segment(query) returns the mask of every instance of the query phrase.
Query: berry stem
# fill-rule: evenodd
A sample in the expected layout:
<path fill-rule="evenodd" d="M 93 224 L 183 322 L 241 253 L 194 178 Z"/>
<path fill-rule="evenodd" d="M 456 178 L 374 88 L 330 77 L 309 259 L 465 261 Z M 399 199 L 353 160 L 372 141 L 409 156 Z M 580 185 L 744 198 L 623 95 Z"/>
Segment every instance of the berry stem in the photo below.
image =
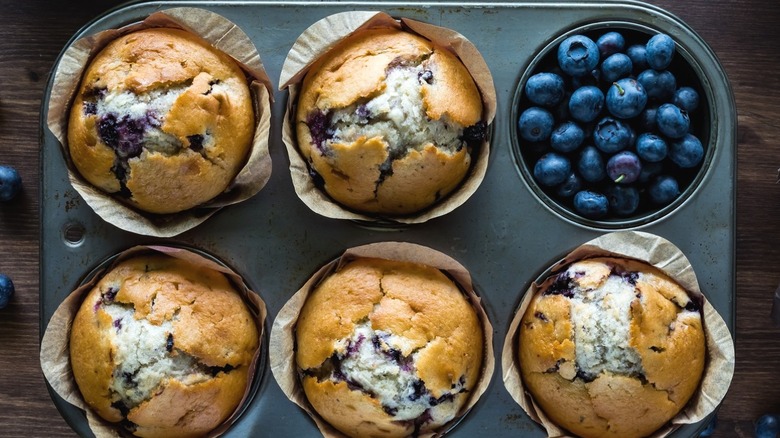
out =
<path fill-rule="evenodd" d="M 625 90 L 616 82 L 613 82 L 613 86 L 614 85 L 617 87 L 619 95 L 621 95 L 621 96 L 625 94 Z"/>
<path fill-rule="evenodd" d="M 616 183 L 620 183 L 624 178 L 625 180 L 626 175 L 624 174 L 620 174 L 614 181 Z"/>

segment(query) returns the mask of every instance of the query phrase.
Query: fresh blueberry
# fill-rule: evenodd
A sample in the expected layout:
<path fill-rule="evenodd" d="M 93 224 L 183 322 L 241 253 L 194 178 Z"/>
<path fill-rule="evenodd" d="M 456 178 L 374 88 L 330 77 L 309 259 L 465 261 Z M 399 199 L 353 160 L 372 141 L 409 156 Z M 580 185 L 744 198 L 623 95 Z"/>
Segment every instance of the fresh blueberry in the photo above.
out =
<path fill-rule="evenodd" d="M 699 100 L 699 95 L 696 90 L 690 87 L 681 87 L 675 91 L 672 101 L 672 103 L 681 109 L 690 113 L 691 112 L 698 108 Z"/>
<path fill-rule="evenodd" d="M 635 144 L 636 154 L 643 160 L 650 162 L 658 162 L 663 160 L 667 155 L 667 144 L 662 138 L 652 133 L 647 132 L 639 135 Z"/>
<path fill-rule="evenodd" d="M 637 120 L 638 126 L 641 130 L 646 132 L 653 131 L 657 130 L 657 107 L 653 106 L 652 107 L 648 106 L 640 113 Z"/>
<path fill-rule="evenodd" d="M 559 104 L 564 99 L 564 81 L 559 75 L 552 73 L 539 73 L 530 77 L 526 83 L 525 90 L 526 95 L 530 101 L 537 105 L 548 107 L 553 107 Z"/>
<path fill-rule="evenodd" d="M 606 170 L 608 177 L 614 182 L 620 184 L 629 184 L 635 182 L 639 177 L 642 166 L 639 157 L 634 153 L 630 151 L 623 151 L 614 155 L 607 160 Z"/>
<path fill-rule="evenodd" d="M 617 119 L 610 117 L 606 117 L 599 121 L 593 133 L 593 139 L 596 147 L 603 152 L 610 154 L 617 152 L 624 149 L 630 145 L 632 133 L 628 125 Z"/>
<path fill-rule="evenodd" d="M 638 208 L 640 200 L 639 191 L 633 186 L 628 186 L 616 184 L 608 186 L 605 193 L 609 203 L 610 212 L 611 211 L 620 216 L 628 216 L 634 213 Z"/>
<path fill-rule="evenodd" d="M 616 53 L 607 57 L 601 64 L 601 78 L 604 82 L 609 83 L 613 82 L 621 78 L 629 76 L 632 70 L 632 64 L 630 58 L 626 55 L 622 53 Z"/>
<path fill-rule="evenodd" d="M 657 111 L 656 118 L 657 127 L 661 134 L 674 139 L 683 137 L 688 133 L 690 125 L 690 120 L 688 114 L 673 104 L 666 103 L 660 106 Z"/>
<path fill-rule="evenodd" d="M 542 141 L 548 139 L 553 128 L 554 119 L 551 113 L 545 109 L 538 107 L 531 107 L 522 112 L 518 122 L 518 126 L 521 137 L 528 141 Z"/>
<path fill-rule="evenodd" d="M 704 149 L 699 139 L 693 135 L 687 134 L 680 139 L 670 142 L 668 156 L 676 165 L 682 168 L 691 168 L 696 166 L 702 161 L 704 154 Z"/>
<path fill-rule="evenodd" d="M 670 101 L 674 95 L 676 88 L 676 80 L 674 75 L 668 70 L 658 71 L 651 69 L 647 69 L 640 73 L 637 79 L 645 89 L 649 100 L 664 102 Z"/>
<path fill-rule="evenodd" d="M 663 170 L 663 166 L 662 162 L 644 162 L 642 165 L 642 169 L 639 178 L 636 180 L 641 184 L 645 184 L 649 182 L 652 178 L 660 174 Z"/>
<path fill-rule="evenodd" d="M 581 179 L 576 172 L 571 172 L 564 182 L 556 188 L 556 195 L 557 195 L 563 198 L 567 198 L 571 197 L 582 189 L 583 185 L 582 179 Z"/>
<path fill-rule="evenodd" d="M 608 212 L 608 199 L 602 194 L 588 190 L 584 190 L 579 192 L 575 195 L 573 203 L 576 211 L 583 216 L 593 219 L 597 219 L 605 217 Z"/>
<path fill-rule="evenodd" d="M 19 174 L 13 167 L 0 165 L 0 202 L 6 202 L 15 198 L 18 194 L 22 186 L 22 182 Z"/>
<path fill-rule="evenodd" d="M 558 48 L 557 57 L 560 68 L 566 73 L 572 76 L 582 76 L 592 71 L 597 65 L 599 61 L 599 50 L 596 44 L 589 38 L 583 35 L 575 35 L 565 39 Z"/>
<path fill-rule="evenodd" d="M 699 434 L 699 438 L 708 438 L 712 436 L 717 425 L 717 415 L 713 415 L 711 419 L 705 428 Z"/>
<path fill-rule="evenodd" d="M 675 44 L 673 40 L 669 35 L 663 34 L 657 34 L 648 40 L 646 47 L 646 56 L 648 64 L 651 68 L 660 71 L 666 69 L 671 63 L 675 50 Z"/>
<path fill-rule="evenodd" d="M 571 121 L 567 121 L 559 124 L 552 132 L 550 138 L 550 146 L 554 149 L 560 152 L 571 152 L 578 148 L 584 140 L 585 136 L 583 129 L 576 123 Z"/>
<path fill-rule="evenodd" d="M 583 179 L 588 182 L 597 182 L 603 180 L 606 176 L 606 172 L 604 160 L 601 154 L 597 148 L 593 146 L 586 146 L 580 154 L 577 164 L 577 170 Z"/>
<path fill-rule="evenodd" d="M 647 62 L 646 53 L 646 45 L 636 44 L 635 45 L 629 46 L 626 50 L 626 55 L 631 59 L 634 72 L 639 72 L 644 70 L 649 67 Z"/>
<path fill-rule="evenodd" d="M 661 206 L 669 204 L 673 200 L 680 194 L 679 186 L 677 180 L 673 177 L 669 175 L 659 175 L 653 179 L 649 186 L 647 191 L 650 199 L 654 204 Z"/>
<path fill-rule="evenodd" d="M 603 59 L 615 53 L 622 52 L 625 46 L 625 38 L 618 32 L 612 31 L 604 34 L 599 37 L 596 42 L 601 59 Z"/>
<path fill-rule="evenodd" d="M 541 185 L 553 187 L 563 183 L 568 177 L 571 171 L 571 165 L 569 160 L 565 156 L 552 152 L 544 155 L 538 160 L 534 167 L 534 176 Z"/>
<path fill-rule="evenodd" d="M 576 89 L 572 94 L 569 100 L 569 112 L 572 118 L 581 122 L 589 122 L 595 120 L 604 107 L 604 94 L 600 89 L 594 86 L 585 86 Z"/>
<path fill-rule="evenodd" d="M 0 310 L 6 307 L 13 296 L 15 291 L 14 285 L 12 281 L 8 276 L 4 274 L 0 274 Z"/>
<path fill-rule="evenodd" d="M 606 100 L 606 104 L 607 108 L 612 115 L 616 117 L 625 119 L 635 117 L 640 114 L 645 107 L 647 102 L 647 94 L 642 85 L 637 80 L 630 78 L 623 78 L 613 83 L 607 91 Z"/>
<path fill-rule="evenodd" d="M 765 414 L 758 418 L 755 424 L 755 438 L 777 438 L 778 434 L 780 434 L 780 416 L 773 414 Z"/>

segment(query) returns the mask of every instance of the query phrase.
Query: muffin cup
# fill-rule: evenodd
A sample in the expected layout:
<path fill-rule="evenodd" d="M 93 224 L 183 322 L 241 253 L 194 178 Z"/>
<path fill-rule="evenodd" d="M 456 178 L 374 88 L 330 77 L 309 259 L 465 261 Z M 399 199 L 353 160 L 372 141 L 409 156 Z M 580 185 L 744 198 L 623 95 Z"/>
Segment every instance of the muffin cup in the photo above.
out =
<path fill-rule="evenodd" d="M 387 217 L 357 213 L 335 202 L 322 190 L 316 187 L 309 173 L 308 167 L 297 146 L 294 117 L 300 85 L 310 66 L 342 40 L 354 33 L 373 28 L 396 28 L 415 33 L 441 46 L 449 49 L 459 57 L 475 81 L 482 98 L 484 118 L 490 128 L 496 112 L 496 94 L 491 73 L 483 58 L 475 46 L 463 36 L 452 30 L 404 18 L 397 20 L 384 12 L 366 11 L 354 11 L 333 14 L 313 24 L 300 35 L 286 57 L 279 80 L 281 90 L 288 88 L 289 96 L 283 123 L 283 141 L 287 149 L 290 165 L 290 170 L 296 194 L 311 210 L 323 216 L 336 219 L 347 219 L 371 223 L 385 223 L 408 224 L 421 223 L 448 213 L 464 203 L 478 188 L 485 176 L 490 150 L 489 137 L 483 142 L 469 172 L 459 186 L 441 201 L 413 215 Z"/>
<path fill-rule="evenodd" d="M 203 9 L 182 7 L 154 13 L 141 22 L 117 29 L 107 30 L 78 40 L 68 47 L 55 71 L 49 104 L 47 126 L 58 140 L 62 148 L 71 184 L 84 200 L 101 218 L 119 228 L 138 234 L 159 237 L 172 237 L 193 228 L 206 220 L 223 207 L 246 200 L 260 191 L 270 178 L 272 168 L 269 150 L 269 139 L 273 87 L 255 47 L 247 35 L 233 23 L 220 15 Z M 255 132 L 245 163 L 225 191 L 205 204 L 178 213 L 158 215 L 141 211 L 98 189 L 83 179 L 76 169 L 71 159 L 67 140 L 67 130 L 69 110 L 85 69 L 93 57 L 111 41 L 124 34 L 153 27 L 169 27 L 182 29 L 198 36 L 233 58 L 249 78 L 255 116 Z"/>
<path fill-rule="evenodd" d="M 105 274 L 121 261 L 150 252 L 156 252 L 186 261 L 200 268 L 218 271 L 226 276 L 242 297 L 254 319 L 260 342 L 251 362 L 245 392 L 235 411 L 219 426 L 206 436 L 210 438 L 222 435 L 237 420 L 253 395 L 253 382 L 258 377 L 258 362 L 262 360 L 264 323 L 266 316 L 266 307 L 264 301 L 246 285 L 241 277 L 231 269 L 199 254 L 187 249 L 162 246 L 136 246 L 118 254 L 108 263 L 104 263 L 87 277 L 84 282 L 65 298 L 52 316 L 43 335 L 41 342 L 40 360 L 43 373 L 52 390 L 69 403 L 85 411 L 90 430 L 99 438 L 104 437 L 130 436 L 115 424 L 102 419 L 89 407 L 83 398 L 73 375 L 70 362 L 69 343 L 71 325 L 85 297 Z"/>
<path fill-rule="evenodd" d="M 543 152 L 535 151 L 532 143 L 522 139 L 515 124 L 510 132 L 511 147 L 519 172 L 525 183 L 544 206 L 562 219 L 587 227 L 610 231 L 630 228 L 661 220 L 679 208 L 694 196 L 709 172 L 722 138 L 719 138 L 718 111 L 725 111 L 716 107 L 715 87 L 701 61 L 701 52 L 686 46 L 675 37 L 675 53 L 672 63 L 667 70 L 673 72 L 678 82 L 676 87 L 687 86 L 695 88 L 700 94 L 699 107 L 691 113 L 691 131 L 702 143 L 705 152 L 700 163 L 692 168 L 684 169 L 672 165 L 668 157 L 658 162 L 663 164 L 664 170 L 658 174 L 670 174 L 678 180 L 680 187 L 680 194 L 666 205 L 655 206 L 643 193 L 637 211 L 625 216 L 615 214 L 611 209 L 606 217 L 597 219 L 587 217 L 575 210 L 571 197 L 563 199 L 555 194 L 555 187 L 545 187 L 534 178 L 534 163 L 546 152 L 556 152 L 572 159 L 572 168 L 576 167 L 575 158 L 585 145 L 594 144 L 589 135 L 575 151 L 560 152 L 548 147 Z M 645 23 L 615 20 L 590 23 L 564 32 L 539 49 L 523 71 L 514 94 L 511 109 L 510 119 L 517 122 L 523 110 L 535 105 L 525 95 L 525 87 L 528 79 L 537 73 L 552 72 L 559 68 L 556 57 L 557 49 L 565 39 L 574 35 L 584 35 L 596 40 L 598 35 L 611 31 L 621 32 L 626 37 L 626 47 L 635 44 L 643 44 L 652 36 L 664 32 Z M 587 189 L 602 192 L 606 185 L 606 180 L 595 182 L 582 182 Z M 594 122 L 579 123 L 584 126 L 593 125 L 603 117 L 612 117 L 605 106 Z M 629 125 L 636 125 L 635 117 L 621 120 Z M 629 185 L 639 187 L 641 193 L 649 182 Z M 660 105 L 661 101 L 648 101 L 647 106 Z M 632 144 L 623 150 L 634 150 Z M 556 115 L 555 124 L 562 122 Z M 636 136 L 643 131 L 637 130 Z"/>
<path fill-rule="evenodd" d="M 666 436 L 682 425 L 699 422 L 715 411 L 727 392 L 734 373 L 735 355 L 733 339 L 725 322 L 701 291 L 695 274 L 690 263 L 680 249 L 664 238 L 646 232 L 622 231 L 607 234 L 585 243 L 574 250 L 549 269 L 528 288 L 511 322 L 505 339 L 501 358 L 505 386 L 515 400 L 532 419 L 543 426 L 550 437 L 567 436 L 568 432 L 551 421 L 525 390 L 517 360 L 517 337 L 521 320 L 532 299 L 549 277 L 563 270 L 573 262 L 591 257 L 613 257 L 634 259 L 651 264 L 679 283 L 693 298 L 701 303 L 707 351 L 707 361 L 699 388 L 685 407 L 665 426 L 653 433 L 650 437 L 657 438 Z"/>
<path fill-rule="evenodd" d="M 439 432 L 420 435 L 420 438 L 442 435 L 457 424 L 476 403 L 489 385 L 495 364 L 492 343 L 493 329 L 479 298 L 474 291 L 468 271 L 455 260 L 435 250 L 415 244 L 399 242 L 381 242 L 348 249 L 337 259 L 327 264 L 317 271 L 290 299 L 279 312 L 272 326 L 269 344 L 270 350 L 275 352 L 270 359 L 271 370 L 277 382 L 287 397 L 307 412 L 325 437 L 342 438 L 346 436 L 326 422 L 313 408 L 308 401 L 298 377 L 295 355 L 295 330 L 298 317 L 309 295 L 321 281 L 346 263 L 360 257 L 370 257 L 423 264 L 439 269 L 448 274 L 465 294 L 480 319 L 484 335 L 484 349 L 482 371 L 478 383 L 471 391 L 471 396 L 456 418 L 441 428 Z"/>

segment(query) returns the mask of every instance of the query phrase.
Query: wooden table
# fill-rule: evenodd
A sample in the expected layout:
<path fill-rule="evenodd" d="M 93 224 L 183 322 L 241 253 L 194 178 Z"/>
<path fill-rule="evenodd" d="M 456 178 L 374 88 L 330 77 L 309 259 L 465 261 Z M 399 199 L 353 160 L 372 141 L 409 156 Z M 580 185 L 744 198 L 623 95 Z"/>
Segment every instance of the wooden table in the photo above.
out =
<path fill-rule="evenodd" d="M 698 0 L 678 3 L 665 0 L 653 2 L 677 15 L 693 27 L 712 48 L 724 66 L 732 84 L 738 111 L 737 194 L 737 254 L 736 373 L 729 392 L 720 410 L 716 436 L 752 436 L 753 421 L 763 413 L 780 411 L 780 329 L 773 327 L 769 317 L 774 292 L 780 282 L 780 186 L 776 182 L 780 157 L 780 3 L 760 0 L 722 1 Z M 56 1 L 52 0 L 0 1 L 0 163 L 16 167 L 24 180 L 24 189 L 17 199 L 0 207 L 0 271 L 12 276 L 17 293 L 9 307 L 0 312 L 0 436 L 26 437 L 74 436 L 51 402 L 39 365 L 39 242 L 40 238 L 39 203 L 40 177 L 39 146 L 40 106 L 48 74 L 58 54 L 71 36 L 90 20 L 120 2 L 93 0 Z"/>

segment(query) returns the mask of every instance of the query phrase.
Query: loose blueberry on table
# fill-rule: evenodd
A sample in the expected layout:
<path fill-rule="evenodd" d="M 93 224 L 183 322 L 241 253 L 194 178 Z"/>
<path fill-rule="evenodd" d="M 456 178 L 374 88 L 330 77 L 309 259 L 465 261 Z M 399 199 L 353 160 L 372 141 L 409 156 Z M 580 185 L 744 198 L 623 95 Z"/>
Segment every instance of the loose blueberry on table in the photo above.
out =
<path fill-rule="evenodd" d="M 780 433 L 780 415 L 776 414 L 765 414 L 758 418 L 755 424 L 755 438 L 777 438 Z"/>
<path fill-rule="evenodd" d="M 638 217 L 652 213 L 674 202 L 696 179 L 706 154 L 705 146 L 700 137 L 706 128 L 707 107 L 701 97 L 700 84 L 692 67 L 680 56 L 676 56 L 676 43 L 670 36 L 660 33 L 653 35 L 630 29 L 606 29 L 566 37 L 552 52 L 542 57 L 522 88 L 517 131 L 522 155 L 535 180 L 546 194 L 566 209 L 588 219 L 605 220 Z"/>
<path fill-rule="evenodd" d="M 4 274 L 0 274 L 0 309 L 4 309 L 9 303 L 14 294 L 15 290 L 14 285 L 12 281 L 8 276 Z"/>
<path fill-rule="evenodd" d="M 20 176 L 14 168 L 9 166 L 0 165 L 0 202 L 6 202 L 15 198 L 21 189 L 22 183 Z"/>

